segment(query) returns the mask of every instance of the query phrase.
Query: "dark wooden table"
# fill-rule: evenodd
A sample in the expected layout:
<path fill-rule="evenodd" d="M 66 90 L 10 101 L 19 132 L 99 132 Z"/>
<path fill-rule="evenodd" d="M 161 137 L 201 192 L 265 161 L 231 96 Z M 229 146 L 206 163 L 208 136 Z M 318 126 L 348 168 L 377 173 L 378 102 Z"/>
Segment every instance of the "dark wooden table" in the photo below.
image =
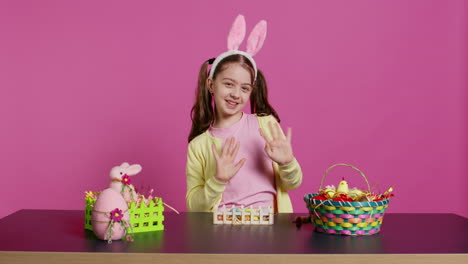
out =
<path fill-rule="evenodd" d="M 298 214 L 275 214 L 275 224 L 270 226 L 246 226 L 212 225 L 212 213 L 165 213 L 165 231 L 160 231 L 134 234 L 135 242 L 114 241 L 112 244 L 96 239 L 93 233 L 83 229 L 84 211 L 64 210 L 21 210 L 0 220 L 0 263 L 65 263 L 91 263 L 95 261 L 122 263 L 136 260 L 140 263 L 217 263 L 221 261 L 225 263 L 286 263 L 308 263 L 315 261 L 323 261 L 327 263 L 361 263 L 367 261 L 386 263 L 403 262 L 420 263 L 468 263 L 468 219 L 452 214 L 386 214 L 381 233 L 370 236 L 361 236 L 355 237 L 330 235 L 314 232 L 312 224 L 305 224 L 298 228 L 292 221 Z"/>

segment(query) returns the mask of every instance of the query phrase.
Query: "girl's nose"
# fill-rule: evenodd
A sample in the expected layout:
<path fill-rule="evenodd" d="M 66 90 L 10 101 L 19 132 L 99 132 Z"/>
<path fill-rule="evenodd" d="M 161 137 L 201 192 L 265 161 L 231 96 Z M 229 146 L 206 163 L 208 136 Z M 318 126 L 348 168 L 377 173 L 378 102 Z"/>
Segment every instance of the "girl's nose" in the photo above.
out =
<path fill-rule="evenodd" d="M 235 98 L 239 98 L 240 94 L 240 88 L 235 87 L 237 88 L 232 89 L 230 95 L 231 97 Z"/>

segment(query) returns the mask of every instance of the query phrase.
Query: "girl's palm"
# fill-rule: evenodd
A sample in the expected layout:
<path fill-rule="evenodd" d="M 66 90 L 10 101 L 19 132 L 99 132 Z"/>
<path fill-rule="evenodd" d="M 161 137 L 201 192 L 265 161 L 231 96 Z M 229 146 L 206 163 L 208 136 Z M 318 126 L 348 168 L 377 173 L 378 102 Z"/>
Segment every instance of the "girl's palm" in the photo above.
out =
<path fill-rule="evenodd" d="M 291 142 L 291 137 L 292 135 L 291 128 L 288 128 L 287 134 L 286 138 L 282 135 L 280 126 L 276 123 L 274 126 L 272 122 L 269 122 L 270 131 L 272 136 L 272 140 L 268 138 L 260 127 L 260 132 L 262 136 L 265 140 L 265 151 L 270 158 L 274 161 L 280 165 L 284 165 L 290 163 L 294 159 L 292 147 Z"/>
<path fill-rule="evenodd" d="M 221 155 L 218 154 L 215 145 L 212 145 L 212 149 L 216 160 L 216 173 L 215 178 L 219 181 L 226 183 L 233 177 L 235 176 L 240 169 L 244 164 L 246 160 L 245 158 L 241 159 L 236 165 L 234 162 L 238 152 L 240 146 L 240 142 L 236 143 L 234 137 L 230 137 L 232 138 L 227 139 L 224 144 L 222 148 Z"/>

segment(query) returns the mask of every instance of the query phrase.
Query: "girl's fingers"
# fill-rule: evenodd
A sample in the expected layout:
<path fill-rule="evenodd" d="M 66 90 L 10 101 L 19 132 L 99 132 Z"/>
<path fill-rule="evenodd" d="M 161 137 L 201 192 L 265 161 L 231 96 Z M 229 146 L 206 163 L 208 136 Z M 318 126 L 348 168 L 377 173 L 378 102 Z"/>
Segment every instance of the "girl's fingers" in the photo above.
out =
<path fill-rule="evenodd" d="M 267 142 L 269 142 L 268 138 L 267 138 L 262 129 L 263 128 L 259 128 L 260 135 L 261 135 L 263 139 Z"/>
<path fill-rule="evenodd" d="M 242 158 L 235 166 L 234 169 L 235 167 L 235 174 L 237 174 L 237 173 L 240 169 L 245 164 L 246 160 L 246 158 Z"/>
<path fill-rule="evenodd" d="M 270 156 L 272 153 L 272 149 L 269 143 L 268 142 L 265 146 L 265 150 L 268 156 Z"/>
<path fill-rule="evenodd" d="M 224 156 L 228 155 L 229 152 L 232 139 L 233 138 L 229 138 L 225 140 L 222 151 L 222 156 Z"/>
<path fill-rule="evenodd" d="M 291 141 L 292 135 L 292 128 L 288 127 L 287 132 L 287 140 L 290 144 Z"/>
<path fill-rule="evenodd" d="M 277 136 L 278 138 L 282 139 L 286 138 L 284 136 L 284 134 L 281 127 L 277 122 L 275 125 Z"/>
<path fill-rule="evenodd" d="M 212 144 L 212 150 L 215 157 L 215 160 L 218 161 L 219 160 L 219 156 L 217 152 L 215 144 Z"/>
<path fill-rule="evenodd" d="M 232 156 L 236 147 L 236 141 L 234 137 L 232 137 L 231 140 L 231 142 L 228 154 L 230 156 Z"/>
<path fill-rule="evenodd" d="M 273 140 L 276 140 L 278 137 L 277 130 L 275 130 L 274 126 L 273 128 L 273 124 L 270 120 L 269 124 L 271 133 Z"/>
<path fill-rule="evenodd" d="M 232 147 L 234 140 L 234 138 L 232 137 L 230 138 L 229 139 L 229 143 L 226 154 L 229 155 L 230 155 L 230 154 L 232 151 Z"/>
<path fill-rule="evenodd" d="M 224 156 L 225 150 L 228 143 L 228 140 L 230 139 L 226 139 L 222 144 L 221 151 L 221 155 Z"/>
<path fill-rule="evenodd" d="M 238 151 L 240 147 L 240 142 L 238 141 L 235 145 L 235 147 L 233 151 L 232 156 L 234 159 L 237 155 Z"/>

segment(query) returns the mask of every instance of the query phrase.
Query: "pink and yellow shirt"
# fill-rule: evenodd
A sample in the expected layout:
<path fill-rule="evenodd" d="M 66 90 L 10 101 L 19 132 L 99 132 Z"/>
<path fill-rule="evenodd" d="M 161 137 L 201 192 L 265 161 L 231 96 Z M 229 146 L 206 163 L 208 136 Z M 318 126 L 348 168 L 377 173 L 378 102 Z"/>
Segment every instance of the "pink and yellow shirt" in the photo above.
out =
<path fill-rule="evenodd" d="M 215 205 L 226 204 L 269 204 L 273 198 L 275 211 L 282 213 L 294 212 L 287 191 L 298 188 L 302 181 L 302 171 L 298 162 L 295 158 L 291 163 L 281 166 L 267 158 L 264 149 L 264 142 L 260 143 L 262 139 L 259 134 L 258 127 L 262 128 L 267 137 L 271 138 L 268 122 L 278 123 L 273 116 L 257 116 L 244 113 L 243 119 L 228 129 L 221 129 L 211 128 L 193 139 L 188 146 L 186 167 L 187 185 L 186 201 L 188 211 L 196 211 L 207 212 L 212 211 Z M 216 161 L 212 152 L 212 144 L 216 146 L 217 151 L 221 154 L 222 140 L 236 133 L 241 133 L 237 139 L 241 142 L 242 154 L 240 149 L 236 159 L 246 157 L 247 161 L 238 173 L 226 185 L 214 179 L 216 171 Z M 257 124 L 253 122 L 256 118 Z"/>

